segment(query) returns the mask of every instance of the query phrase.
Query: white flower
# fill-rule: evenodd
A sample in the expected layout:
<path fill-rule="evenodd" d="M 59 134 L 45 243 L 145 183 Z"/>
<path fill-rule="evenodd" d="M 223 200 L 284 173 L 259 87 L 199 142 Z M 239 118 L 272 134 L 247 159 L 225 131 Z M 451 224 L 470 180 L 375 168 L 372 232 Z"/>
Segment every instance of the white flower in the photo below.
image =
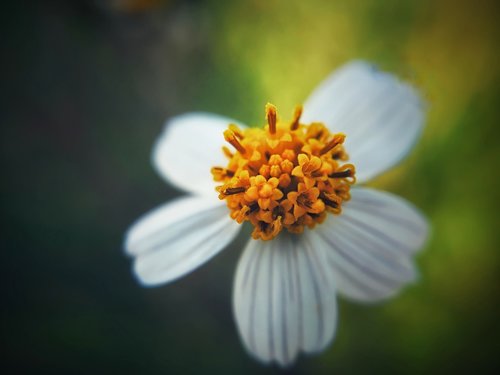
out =
<path fill-rule="evenodd" d="M 125 246 L 127 253 L 134 258 L 134 271 L 140 282 L 146 285 L 156 285 L 172 281 L 193 270 L 213 257 L 235 238 L 242 226 L 237 222 L 249 221 L 255 226 L 254 239 L 249 240 L 238 263 L 233 290 L 233 309 L 241 338 L 249 353 L 262 362 L 274 361 L 283 367 L 292 364 L 299 352 L 313 353 L 323 351 L 333 339 L 337 322 L 336 293 L 360 302 L 373 302 L 393 296 L 417 276 L 412 257 L 422 246 L 427 236 L 428 227 L 425 218 L 405 200 L 391 194 L 364 187 L 351 187 L 355 165 L 357 183 L 363 183 L 396 164 L 410 149 L 420 134 L 424 119 L 422 102 L 416 90 L 389 74 L 378 71 L 365 62 L 356 61 L 345 65 L 326 79 L 305 102 L 303 112 L 298 108 L 291 123 L 282 123 L 277 119 L 274 105 L 267 108 L 268 127 L 250 131 L 242 125 L 227 127 L 237 121 L 212 114 L 198 113 L 185 114 L 169 120 L 153 151 L 153 163 L 160 174 L 169 182 L 191 194 L 165 204 L 141 218 L 128 230 Z M 221 152 L 224 139 L 237 149 Z M 280 150 L 282 156 L 261 155 L 265 150 Z M 320 123 L 315 130 L 305 124 Z M 329 131 L 343 132 L 333 138 Z M 348 156 L 350 165 L 340 165 Z M 289 138 L 299 134 L 300 141 Z"/>

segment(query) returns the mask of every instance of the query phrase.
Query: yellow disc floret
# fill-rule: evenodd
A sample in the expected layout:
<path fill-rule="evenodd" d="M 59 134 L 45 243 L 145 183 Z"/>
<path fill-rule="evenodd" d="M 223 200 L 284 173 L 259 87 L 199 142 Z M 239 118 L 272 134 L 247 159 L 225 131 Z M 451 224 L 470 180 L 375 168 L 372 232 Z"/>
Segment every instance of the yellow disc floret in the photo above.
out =
<path fill-rule="evenodd" d="M 267 125 L 263 129 L 259 128 L 240 129 L 232 123 L 224 133 L 224 139 L 234 147 L 235 152 L 231 152 L 226 146 L 222 148 L 229 161 L 226 167 L 218 166 L 212 168 L 213 179 L 222 184 L 216 188 L 219 194 L 219 199 L 225 199 L 232 218 L 239 223 L 249 221 L 254 227 L 252 238 L 266 240 L 274 238 L 284 229 L 292 233 L 301 233 L 306 226 L 312 228 L 325 219 L 327 213 L 340 214 L 342 203 L 350 198 L 349 191 L 350 187 L 355 181 L 355 169 L 353 165 L 344 163 L 348 158 L 343 146 L 345 134 L 332 134 L 324 124 L 315 122 L 308 125 L 300 123 L 302 107 L 297 107 L 291 122 L 282 122 L 278 120 L 276 106 L 267 103 L 266 108 Z"/>

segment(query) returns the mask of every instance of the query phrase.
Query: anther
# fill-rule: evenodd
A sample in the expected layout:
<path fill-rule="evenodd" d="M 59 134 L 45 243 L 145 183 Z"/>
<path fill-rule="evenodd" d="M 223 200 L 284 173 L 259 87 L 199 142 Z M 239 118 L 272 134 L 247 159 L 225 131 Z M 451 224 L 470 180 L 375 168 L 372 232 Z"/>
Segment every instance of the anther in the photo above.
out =
<path fill-rule="evenodd" d="M 293 131 L 297 129 L 298 129 L 299 125 L 300 118 L 302 114 L 303 110 L 303 108 L 301 105 L 297 105 L 295 109 L 294 114 L 293 120 L 291 124 L 290 129 Z"/>
<path fill-rule="evenodd" d="M 234 135 L 241 140 L 242 138 L 243 140 L 244 136 L 239 127 L 235 124 L 230 124 L 229 127 L 230 130 L 233 131 Z"/>
<path fill-rule="evenodd" d="M 352 177 L 353 175 L 353 171 L 350 169 L 346 169 L 346 170 L 338 172 L 335 172 L 329 175 L 329 177 L 334 178 L 343 178 Z"/>
<path fill-rule="evenodd" d="M 337 134 L 335 134 L 332 140 L 320 150 L 320 155 L 322 155 L 328 152 L 334 148 L 336 146 L 343 143 L 345 139 L 345 135 L 341 133 Z"/>
<path fill-rule="evenodd" d="M 248 215 L 255 212 L 259 209 L 259 205 L 256 203 L 254 203 L 249 206 L 249 210 L 247 214 Z"/>
<path fill-rule="evenodd" d="M 241 144 L 235 135 L 235 134 L 232 130 L 228 129 L 224 131 L 224 136 L 225 140 L 229 143 L 242 154 L 246 154 L 246 150 Z"/>
<path fill-rule="evenodd" d="M 227 196 L 232 195 L 233 195 L 245 192 L 246 188 L 244 187 L 236 187 L 232 188 L 227 188 L 221 192 L 222 194 Z"/>
<path fill-rule="evenodd" d="M 223 145 L 222 150 L 224 154 L 228 159 L 232 159 L 234 155 L 225 145 L 224 147 Z"/>
<path fill-rule="evenodd" d="M 343 155 L 343 151 L 342 150 L 333 154 L 332 155 L 332 159 L 337 160 L 341 159 Z"/>
<path fill-rule="evenodd" d="M 218 181 L 225 181 L 223 180 L 227 177 L 232 177 L 234 176 L 234 172 L 230 170 L 220 167 L 212 167 L 211 172 L 214 177 L 215 180 Z"/>
<path fill-rule="evenodd" d="M 272 135 L 276 133 L 276 129 L 277 111 L 276 106 L 270 103 L 267 103 L 265 107 L 266 117 L 269 127 L 269 131 Z"/>
<path fill-rule="evenodd" d="M 340 198 L 332 194 L 327 194 L 322 192 L 320 195 L 320 197 L 326 205 L 334 209 L 338 209 L 342 201 Z"/>
<path fill-rule="evenodd" d="M 226 176 L 233 177 L 234 175 L 234 171 L 229 170 L 225 168 L 219 167 L 212 167 L 211 172 L 213 174 L 222 174 Z"/>

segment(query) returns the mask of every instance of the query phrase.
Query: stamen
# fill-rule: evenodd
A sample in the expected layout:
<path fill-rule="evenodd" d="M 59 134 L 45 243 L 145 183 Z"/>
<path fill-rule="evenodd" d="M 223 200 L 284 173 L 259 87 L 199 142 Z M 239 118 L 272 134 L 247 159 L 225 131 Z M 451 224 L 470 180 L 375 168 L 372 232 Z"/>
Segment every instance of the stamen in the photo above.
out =
<path fill-rule="evenodd" d="M 236 187 L 232 188 L 227 188 L 223 191 L 220 193 L 226 196 L 233 195 L 245 192 L 246 188 L 244 187 Z"/>
<path fill-rule="evenodd" d="M 234 175 L 234 171 L 226 169 L 227 168 L 217 167 L 212 167 L 211 172 L 214 176 L 217 175 L 217 176 L 226 177 L 224 176 L 233 177 Z"/>
<path fill-rule="evenodd" d="M 234 155 L 229 149 L 228 147 L 224 146 L 222 148 L 224 154 L 228 159 L 232 159 Z"/>
<path fill-rule="evenodd" d="M 265 108 L 267 121 L 269 126 L 269 131 L 272 136 L 276 133 L 276 128 L 277 110 L 276 106 L 270 103 L 267 103 Z"/>
<path fill-rule="evenodd" d="M 343 154 L 343 153 L 344 152 L 341 151 L 337 152 L 333 154 L 332 155 L 332 159 L 337 160 L 341 159 Z"/>
<path fill-rule="evenodd" d="M 233 131 L 233 132 L 237 138 L 241 139 L 240 140 L 244 138 L 244 136 L 240 129 L 239 128 L 236 124 L 230 124 L 229 127 L 230 130 Z"/>
<path fill-rule="evenodd" d="M 211 172 L 214 177 L 215 180 L 218 181 L 224 181 L 226 177 L 232 177 L 234 176 L 234 172 L 230 170 L 220 167 L 212 167 Z"/>
<path fill-rule="evenodd" d="M 293 120 L 291 125 L 290 128 L 291 131 L 297 130 L 299 126 L 300 117 L 301 117 L 303 111 L 303 107 L 301 105 L 297 105 L 295 108 Z"/>
<path fill-rule="evenodd" d="M 329 175 L 329 177 L 334 178 L 343 178 L 352 177 L 353 175 L 353 171 L 350 169 L 346 169 L 346 170 L 338 172 L 335 172 Z"/>
<path fill-rule="evenodd" d="M 254 213 L 255 212 L 259 209 L 259 205 L 256 203 L 254 203 L 249 206 L 249 210 L 248 214 Z"/>
<path fill-rule="evenodd" d="M 323 192 L 320 195 L 320 197 L 326 205 L 334 209 L 338 209 L 340 207 L 341 199 L 337 196 L 332 194 L 328 194 Z"/>
<path fill-rule="evenodd" d="M 238 150 L 241 154 L 245 154 L 246 153 L 246 149 L 244 148 L 236 137 L 234 132 L 232 130 L 228 129 L 224 131 L 224 136 L 225 140 Z"/>
<path fill-rule="evenodd" d="M 336 146 L 343 143 L 345 139 L 345 135 L 341 133 L 337 134 L 335 134 L 332 140 L 319 151 L 320 155 L 322 155 L 328 152 L 334 148 Z"/>

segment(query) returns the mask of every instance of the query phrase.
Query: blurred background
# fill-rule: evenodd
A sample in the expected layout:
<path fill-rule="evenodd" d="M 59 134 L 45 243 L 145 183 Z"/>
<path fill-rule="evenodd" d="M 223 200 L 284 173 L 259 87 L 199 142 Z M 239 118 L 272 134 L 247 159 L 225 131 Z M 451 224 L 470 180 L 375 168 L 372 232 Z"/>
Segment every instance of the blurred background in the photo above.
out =
<path fill-rule="evenodd" d="M 417 259 L 422 279 L 389 302 L 369 307 L 340 300 L 340 323 L 335 341 L 321 356 L 302 356 L 289 373 L 303 374 L 410 373 L 494 373 L 498 368 L 500 252 L 498 226 L 499 194 L 499 41 L 498 8 L 495 1 L 280 1 L 83 0 L 15 2 L 4 3 L 1 14 L 1 179 L 2 366 L 12 373 L 171 373 L 270 374 L 280 370 L 258 364 L 243 351 L 231 313 L 232 278 L 245 236 L 209 263 L 175 283 L 155 288 L 141 288 L 131 274 L 131 264 L 122 251 L 123 235 L 135 218 L 180 193 L 157 177 L 150 163 L 151 148 L 167 117 L 189 111 L 202 110 L 223 114 L 253 125 L 262 124 L 264 104 L 271 100 L 286 118 L 324 77 L 342 63 L 355 58 L 367 59 L 419 86 L 429 105 L 428 122 L 421 140 L 404 163 L 370 184 L 404 196 L 423 210 L 432 222 L 432 237 Z"/>

